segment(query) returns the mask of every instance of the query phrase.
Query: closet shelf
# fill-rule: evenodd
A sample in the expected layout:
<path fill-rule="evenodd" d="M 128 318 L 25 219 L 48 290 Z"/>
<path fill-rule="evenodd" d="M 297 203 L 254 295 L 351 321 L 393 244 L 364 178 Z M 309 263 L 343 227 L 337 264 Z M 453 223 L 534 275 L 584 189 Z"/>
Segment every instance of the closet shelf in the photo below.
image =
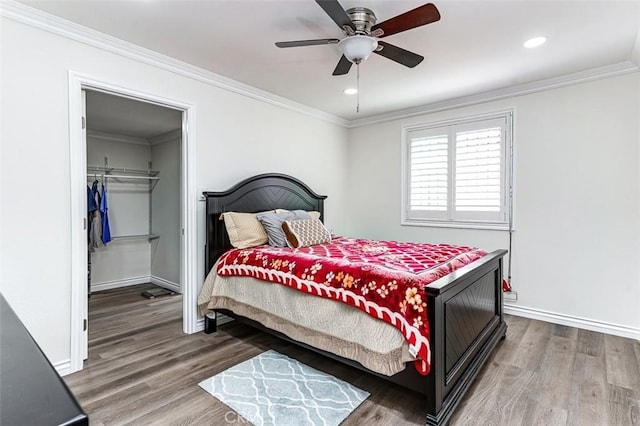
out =
<path fill-rule="evenodd" d="M 132 235 L 116 236 L 112 237 L 113 242 L 114 241 L 123 241 L 130 240 L 143 239 L 147 239 L 150 241 L 156 239 L 158 239 L 160 236 L 156 234 L 141 234 L 139 235 Z"/>
<path fill-rule="evenodd" d="M 127 175 L 115 175 L 108 173 L 106 174 L 101 174 L 100 176 L 101 178 L 122 179 L 134 179 L 155 180 L 159 180 L 160 178 L 156 176 L 149 176 Z M 95 173 L 87 173 L 87 177 L 91 177 L 95 176 Z"/>
<path fill-rule="evenodd" d="M 87 165 L 87 175 L 91 172 L 94 174 L 100 173 L 106 177 L 131 178 L 145 178 L 150 179 L 156 177 L 159 173 L 159 171 L 153 170 L 132 169 L 128 168 L 121 168 L 104 166 L 92 165 Z"/>

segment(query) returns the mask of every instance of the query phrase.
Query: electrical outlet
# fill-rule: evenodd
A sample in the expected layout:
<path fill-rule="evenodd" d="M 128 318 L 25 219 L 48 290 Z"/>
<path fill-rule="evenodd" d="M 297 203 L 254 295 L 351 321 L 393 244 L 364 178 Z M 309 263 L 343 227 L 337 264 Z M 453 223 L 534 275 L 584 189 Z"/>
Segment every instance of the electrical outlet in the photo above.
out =
<path fill-rule="evenodd" d="M 517 301 L 517 292 L 513 291 L 508 291 L 510 292 L 504 292 L 503 295 L 504 301 L 515 302 Z"/>

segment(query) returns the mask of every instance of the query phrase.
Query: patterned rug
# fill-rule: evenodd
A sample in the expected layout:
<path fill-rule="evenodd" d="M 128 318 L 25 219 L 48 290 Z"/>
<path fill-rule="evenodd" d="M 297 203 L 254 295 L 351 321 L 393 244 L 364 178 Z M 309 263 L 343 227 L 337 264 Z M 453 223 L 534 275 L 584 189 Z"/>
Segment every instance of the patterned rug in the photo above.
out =
<path fill-rule="evenodd" d="M 246 420 L 257 426 L 274 425 L 272 426 L 337 425 L 368 397 L 369 393 L 364 391 L 330 375 L 312 368 L 273 350 L 272 349 L 201 382 L 199 386 L 231 408 Z"/>

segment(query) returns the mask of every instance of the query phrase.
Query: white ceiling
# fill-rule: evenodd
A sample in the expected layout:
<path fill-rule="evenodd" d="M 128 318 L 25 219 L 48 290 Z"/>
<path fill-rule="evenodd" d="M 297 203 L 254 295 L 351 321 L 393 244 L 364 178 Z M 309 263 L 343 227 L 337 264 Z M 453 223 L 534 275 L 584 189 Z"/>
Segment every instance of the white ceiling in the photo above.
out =
<path fill-rule="evenodd" d="M 355 114 L 356 98 L 343 94 L 343 89 L 355 85 L 355 66 L 347 76 L 333 77 L 332 72 L 340 57 L 337 45 L 331 45 L 278 49 L 273 42 L 321 38 L 342 38 L 342 32 L 313 0 L 201 0 L 197 1 L 155 0 L 66 0 L 21 0 L 25 4 L 132 43 L 181 60 L 232 79 L 349 120 L 405 109 L 629 61 L 639 48 L 640 0 L 615 1 L 477 0 L 460 1 L 432 0 L 443 17 L 438 22 L 388 37 L 384 41 L 425 56 L 425 60 L 412 70 L 378 55 L 373 55 L 360 66 L 360 114 Z M 372 9 L 380 22 L 423 4 L 426 0 L 339 0 L 343 7 L 363 6 Z M 521 44 L 527 39 L 539 35 L 548 36 L 548 42 L 538 49 L 524 49 Z"/>

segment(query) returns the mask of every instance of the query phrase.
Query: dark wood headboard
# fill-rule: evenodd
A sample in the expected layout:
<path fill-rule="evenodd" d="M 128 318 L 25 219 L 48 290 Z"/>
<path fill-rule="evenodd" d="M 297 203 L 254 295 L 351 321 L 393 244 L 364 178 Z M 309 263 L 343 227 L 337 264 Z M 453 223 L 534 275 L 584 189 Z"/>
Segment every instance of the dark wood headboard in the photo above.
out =
<path fill-rule="evenodd" d="M 321 215 L 319 219 L 324 220 L 324 200 L 328 197 L 317 194 L 301 181 L 288 175 L 273 173 L 268 173 L 251 177 L 237 184 L 227 191 L 219 192 L 203 192 L 206 199 L 206 230 L 207 240 L 205 252 L 205 274 L 207 274 L 218 258 L 231 247 L 223 220 L 220 220 L 220 215 L 225 212 L 246 212 L 253 213 L 277 209 L 319 211 Z"/>

